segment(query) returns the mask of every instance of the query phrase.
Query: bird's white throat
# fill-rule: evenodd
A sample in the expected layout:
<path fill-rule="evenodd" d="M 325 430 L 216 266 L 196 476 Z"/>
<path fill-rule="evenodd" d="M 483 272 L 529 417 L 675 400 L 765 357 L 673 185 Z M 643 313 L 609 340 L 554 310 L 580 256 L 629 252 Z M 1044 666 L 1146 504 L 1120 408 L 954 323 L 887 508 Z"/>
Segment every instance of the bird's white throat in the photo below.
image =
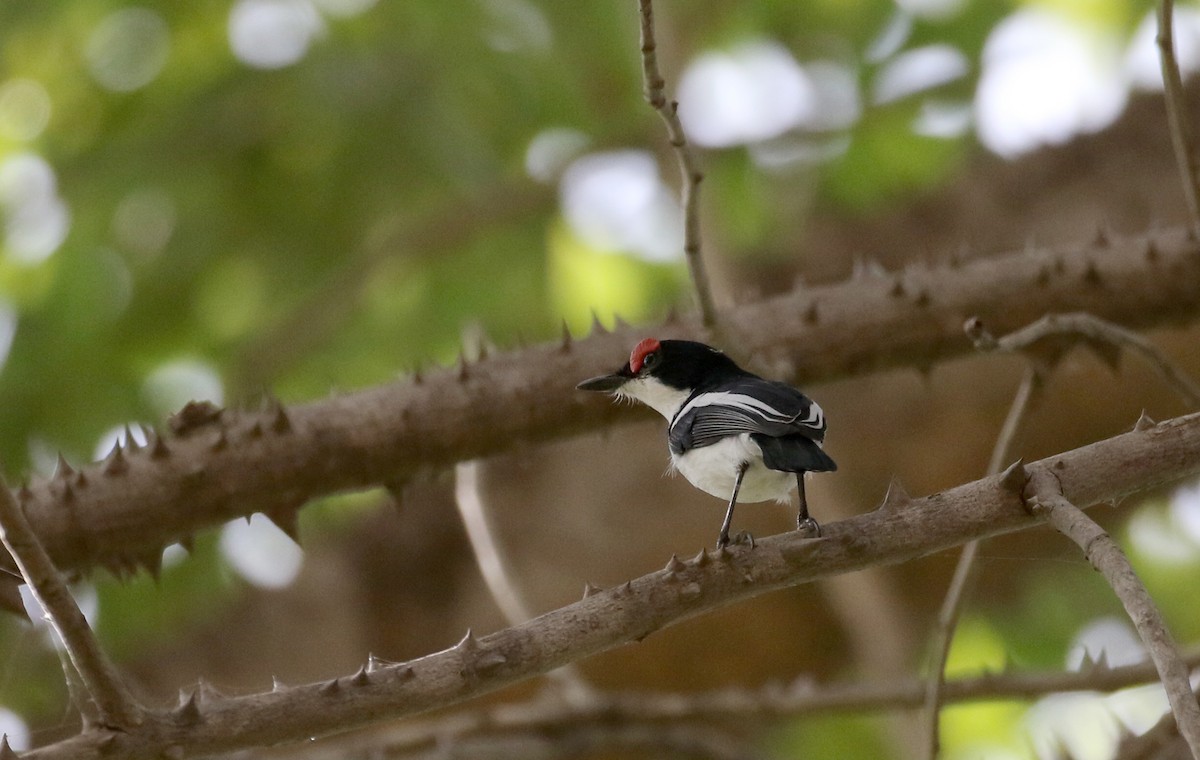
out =
<path fill-rule="evenodd" d="M 673 419 L 675 415 L 689 396 L 690 392 L 673 388 L 652 377 L 633 378 L 623 384 L 615 393 L 620 397 L 632 398 L 652 408 L 669 421 Z"/>

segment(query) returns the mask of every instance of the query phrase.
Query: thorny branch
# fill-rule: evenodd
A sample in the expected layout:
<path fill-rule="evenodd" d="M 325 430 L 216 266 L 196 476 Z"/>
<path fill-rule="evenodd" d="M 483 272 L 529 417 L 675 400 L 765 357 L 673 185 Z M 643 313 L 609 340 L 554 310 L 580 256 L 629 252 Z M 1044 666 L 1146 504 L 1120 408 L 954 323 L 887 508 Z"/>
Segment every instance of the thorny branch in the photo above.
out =
<path fill-rule="evenodd" d="M 79 607 L 41 544 L 8 486 L 0 475 L 0 539 L 13 558 L 23 577 L 67 651 L 70 659 L 96 709 L 99 723 L 107 728 L 130 729 L 142 722 L 142 709 L 134 699 L 96 639 Z"/>
<path fill-rule="evenodd" d="M 973 540 L 966 543 L 961 553 L 940 611 L 934 636 L 933 659 L 929 668 L 924 705 L 927 722 L 927 758 L 937 758 L 940 752 L 940 717 L 945 679 L 945 668 L 966 592 L 974 580 L 979 540 Z M 1041 382 L 1039 372 L 1032 365 L 1027 367 L 993 449 L 988 468 L 988 475 L 997 474 L 1009 458 L 1013 443 L 1027 412 L 1033 397 Z"/>
<path fill-rule="evenodd" d="M 1194 237 L 1200 238 L 1200 163 L 1197 159 L 1194 143 L 1194 135 L 1186 104 L 1182 78 L 1175 53 L 1173 28 L 1174 0 L 1160 0 L 1158 11 L 1158 28 L 1156 39 L 1158 47 L 1169 129 L 1191 222 L 1191 230 Z"/>
<path fill-rule="evenodd" d="M 397 383 L 286 408 L 275 402 L 260 410 L 194 409 L 176 416 L 170 433 L 154 434 L 146 447 L 116 448 L 104 461 L 78 470 L 62 469 L 50 480 L 37 479 L 19 492 L 29 520 L 57 566 L 68 574 L 103 565 L 120 574 L 159 564 L 163 545 L 225 521 L 260 511 L 292 531 L 298 509 L 314 496 L 406 480 L 414 473 L 492 454 L 519 442 L 545 441 L 639 418 L 639 410 L 585 397 L 561 379 L 588 377 L 626 353 L 646 327 L 510 351 Z M 722 315 L 722 331 L 729 343 L 777 376 L 808 384 L 900 365 L 927 366 L 970 349 L 959 327 L 969 315 L 978 314 L 995 330 L 1014 330 L 1055 309 L 1085 310 L 1128 327 L 1154 326 L 1193 316 L 1200 310 L 1200 243 L 1178 230 L 1141 238 L 1015 254 L 808 289 L 729 310 Z M 696 320 L 681 319 L 654 328 L 675 337 L 702 338 L 705 330 Z M 0 603 L 18 609 L 15 594 L 0 593 Z"/>
<path fill-rule="evenodd" d="M 662 119 L 680 168 L 682 201 L 684 217 L 684 252 L 699 306 L 702 326 L 710 328 L 716 325 L 717 316 L 709 280 L 701 252 L 699 221 L 699 186 L 704 176 L 698 169 L 677 112 L 678 102 L 667 100 L 664 93 L 665 83 L 658 66 L 652 0 L 639 0 L 642 67 L 645 99 Z"/>
<path fill-rule="evenodd" d="M 894 498 L 875 511 L 828 525 L 822 539 L 806 539 L 793 532 L 763 539 L 753 548 L 700 553 L 686 563 L 673 556 L 664 569 L 600 592 L 516 626 L 481 637 L 469 633 L 454 647 L 409 662 L 383 666 L 376 662 L 352 675 L 326 682 L 237 697 L 186 698 L 176 710 L 148 722 L 145 730 L 119 734 L 97 729 L 27 754 L 29 760 L 94 758 L 102 745 L 131 759 L 157 757 L 169 749 L 177 754 L 204 754 L 301 740 L 455 704 L 609 649 L 639 640 L 668 625 L 771 591 L 874 565 L 899 563 L 980 538 L 1038 525 L 1041 518 L 1026 511 L 1021 492 L 1010 477 L 994 476 L 922 498 Z M 1029 464 L 1027 472 L 1053 471 L 1061 482 L 1063 496 L 1083 505 L 1110 500 L 1200 473 L 1200 414 L 1134 429 L 1134 431 Z"/>
<path fill-rule="evenodd" d="M 1127 348 L 1139 353 L 1175 392 L 1193 409 L 1200 408 L 1200 385 L 1195 382 L 1150 341 L 1137 333 L 1087 313 L 1049 314 L 1034 323 L 998 339 L 993 337 L 978 318 L 969 319 L 963 328 L 978 349 L 987 351 L 994 350 L 1013 352 L 1029 350 L 1041 341 L 1060 336 L 1073 337 L 1087 342 L 1107 360 L 1115 364 L 1120 349 Z"/>
<path fill-rule="evenodd" d="M 1076 543 L 1089 561 L 1104 577 L 1122 603 L 1157 669 L 1181 734 L 1189 746 L 1194 757 L 1200 757 L 1200 706 L 1190 684 L 1189 671 L 1156 605 L 1120 548 L 1102 528 L 1065 497 L 1053 470 L 1047 469 L 1032 473 L 1025 491 L 1025 497 L 1032 513 L 1041 515 L 1060 532 Z"/>

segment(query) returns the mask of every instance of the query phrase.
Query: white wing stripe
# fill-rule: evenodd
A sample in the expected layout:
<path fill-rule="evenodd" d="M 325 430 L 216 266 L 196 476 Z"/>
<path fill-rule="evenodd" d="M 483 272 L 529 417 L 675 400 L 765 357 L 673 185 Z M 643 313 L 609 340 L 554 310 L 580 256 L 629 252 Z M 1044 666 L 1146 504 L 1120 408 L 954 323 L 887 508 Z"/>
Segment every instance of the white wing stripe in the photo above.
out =
<path fill-rule="evenodd" d="M 701 407 L 719 405 L 754 413 L 771 421 L 782 423 L 792 423 L 797 421 L 798 414 L 794 416 L 784 414 L 760 399 L 743 394 L 719 391 L 701 394 L 690 401 L 677 412 L 673 421 L 680 419 L 690 410 Z M 804 419 L 798 420 L 801 424 L 818 429 L 824 426 L 823 410 L 814 402 L 810 402 L 808 413 Z"/>

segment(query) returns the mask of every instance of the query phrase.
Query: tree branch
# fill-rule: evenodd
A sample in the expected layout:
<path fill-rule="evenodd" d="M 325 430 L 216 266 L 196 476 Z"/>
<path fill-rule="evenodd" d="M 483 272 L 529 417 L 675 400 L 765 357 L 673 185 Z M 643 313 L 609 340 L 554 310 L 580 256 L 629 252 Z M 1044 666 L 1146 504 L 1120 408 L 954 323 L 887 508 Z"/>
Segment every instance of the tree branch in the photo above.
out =
<path fill-rule="evenodd" d="M 822 538 L 808 540 L 793 532 L 760 540 L 756 547 L 711 553 L 703 551 L 686 563 L 673 557 L 665 569 L 598 593 L 519 625 L 479 638 L 469 634 L 455 647 L 405 663 L 368 669 L 337 680 L 251 695 L 195 703 L 177 720 L 154 721 L 148 729 L 127 735 L 95 730 L 28 754 L 28 758 L 94 758 L 102 742 L 117 742 L 125 757 L 153 757 L 174 746 L 189 754 L 203 754 L 300 740 L 459 703 L 606 650 L 639 640 L 664 627 L 767 592 L 874 565 L 900 563 L 972 540 L 1038 525 L 1042 518 L 1026 512 L 1020 489 L 1007 477 L 994 476 L 922 498 L 892 501 L 872 512 L 828 525 Z M 1083 505 L 1113 499 L 1200 473 L 1200 414 L 1152 425 L 1030 464 L 1028 472 L 1054 471 L 1061 482 L 1063 496 Z"/>
<path fill-rule="evenodd" d="M 650 727 L 687 722 L 708 726 L 726 724 L 751 729 L 772 721 L 839 712 L 872 712 L 918 708 L 924 703 L 925 684 L 916 678 L 892 683 L 849 683 L 821 686 L 800 678 L 792 684 L 750 689 L 724 689 L 691 693 L 597 692 L 577 703 L 567 704 L 550 693 L 526 701 L 480 707 L 430 719 L 408 722 L 380 733 L 372 732 L 369 738 L 350 736 L 305 750 L 289 748 L 288 756 L 294 760 L 361 756 L 367 749 L 381 757 L 400 758 L 451 742 L 457 751 L 464 740 L 482 736 L 494 741 L 507 734 L 560 734 L 585 725 L 612 724 Z M 1068 672 L 1005 672 L 949 680 L 945 685 L 943 702 L 952 704 L 1009 699 L 1034 699 L 1048 694 L 1078 691 L 1109 692 L 1158 680 L 1154 664 L 1148 661 L 1115 668 L 1094 668 Z M 1200 650 L 1193 650 L 1184 658 L 1189 666 L 1200 665 Z"/>
<path fill-rule="evenodd" d="M 655 37 L 652 0 L 639 0 L 641 48 L 644 95 L 647 102 L 661 117 L 679 165 L 681 174 L 681 190 L 684 220 L 684 251 L 701 315 L 701 324 L 708 329 L 716 325 L 717 315 L 709 280 L 701 253 L 698 200 L 699 188 L 703 175 L 697 167 L 677 112 L 678 102 L 667 100 L 664 93 L 665 83 L 657 65 L 657 45 Z"/>
<path fill-rule="evenodd" d="M 121 679 L 115 667 L 101 648 L 84 616 L 34 532 L 9 488 L 0 475 L 0 539 L 16 563 L 25 581 L 44 610 L 49 622 L 61 640 L 73 665 L 97 710 L 99 723 L 107 727 L 125 730 L 136 726 L 142 721 L 142 711 Z M 80 709 L 86 713 L 86 706 L 80 703 Z"/>
<path fill-rule="evenodd" d="M 1181 733 L 1186 740 L 1194 757 L 1200 757 L 1200 706 L 1190 684 L 1188 667 L 1184 662 L 1157 607 L 1120 548 L 1105 531 L 1065 497 L 1053 470 L 1046 469 L 1031 474 L 1025 493 L 1031 512 L 1043 516 L 1050 524 L 1077 544 L 1093 567 L 1102 574 L 1122 603 L 1157 669 Z"/>
<path fill-rule="evenodd" d="M 1194 148 L 1194 137 L 1185 100 L 1183 82 L 1175 54 L 1173 28 L 1174 0 L 1160 0 L 1158 12 L 1158 31 L 1155 39 L 1158 46 L 1168 124 L 1191 223 L 1191 230 L 1194 237 L 1200 238 L 1200 166 Z"/>
<path fill-rule="evenodd" d="M 1049 314 L 1028 326 L 997 339 L 990 335 L 981 321 L 974 318 L 966 322 L 965 330 L 979 350 L 1024 351 L 1049 338 L 1074 335 L 1083 340 L 1115 364 L 1117 355 L 1106 351 L 1118 352 L 1124 347 L 1139 353 L 1170 387 L 1193 409 L 1200 408 L 1200 386 L 1152 343 L 1140 335 L 1087 313 Z"/>
<path fill-rule="evenodd" d="M 544 441 L 635 419 L 647 412 L 574 392 L 572 379 L 593 375 L 624 354 L 646 328 L 628 328 L 558 345 L 545 345 L 494 355 L 481 361 L 402 382 L 285 409 L 274 405 L 259 411 L 186 409 L 174 418 L 171 436 L 157 436 L 143 449 L 116 449 L 104 462 L 35 482 L 21 494 L 29 521 L 59 569 L 81 571 L 100 563 L 119 573 L 158 562 L 163 544 L 187 538 L 195 531 L 259 511 L 289 527 L 301 505 L 315 496 L 405 480 L 413 473 L 495 453 L 517 442 Z M 1200 307 L 1200 245 L 1180 230 L 1147 238 L 1012 255 L 897 275 L 894 282 L 875 277 L 800 291 L 724 312 L 721 329 L 733 345 L 780 376 L 807 383 L 906 364 L 925 366 L 970 350 L 960 328 L 967 316 L 978 315 L 999 331 L 1016 329 L 1055 309 L 1085 310 L 1133 328 L 1193 318 Z M 702 337 L 705 329 L 695 320 L 685 318 L 655 328 L 677 337 Z"/>

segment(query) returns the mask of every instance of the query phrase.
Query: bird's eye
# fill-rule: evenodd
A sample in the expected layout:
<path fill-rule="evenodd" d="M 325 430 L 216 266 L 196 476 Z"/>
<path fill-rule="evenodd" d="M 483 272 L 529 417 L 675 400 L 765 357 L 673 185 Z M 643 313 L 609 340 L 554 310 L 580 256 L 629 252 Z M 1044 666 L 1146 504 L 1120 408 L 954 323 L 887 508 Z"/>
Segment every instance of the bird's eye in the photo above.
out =
<path fill-rule="evenodd" d="M 659 352 L 652 352 L 643 357 L 642 368 L 643 371 L 652 369 L 659 363 L 660 357 Z"/>

